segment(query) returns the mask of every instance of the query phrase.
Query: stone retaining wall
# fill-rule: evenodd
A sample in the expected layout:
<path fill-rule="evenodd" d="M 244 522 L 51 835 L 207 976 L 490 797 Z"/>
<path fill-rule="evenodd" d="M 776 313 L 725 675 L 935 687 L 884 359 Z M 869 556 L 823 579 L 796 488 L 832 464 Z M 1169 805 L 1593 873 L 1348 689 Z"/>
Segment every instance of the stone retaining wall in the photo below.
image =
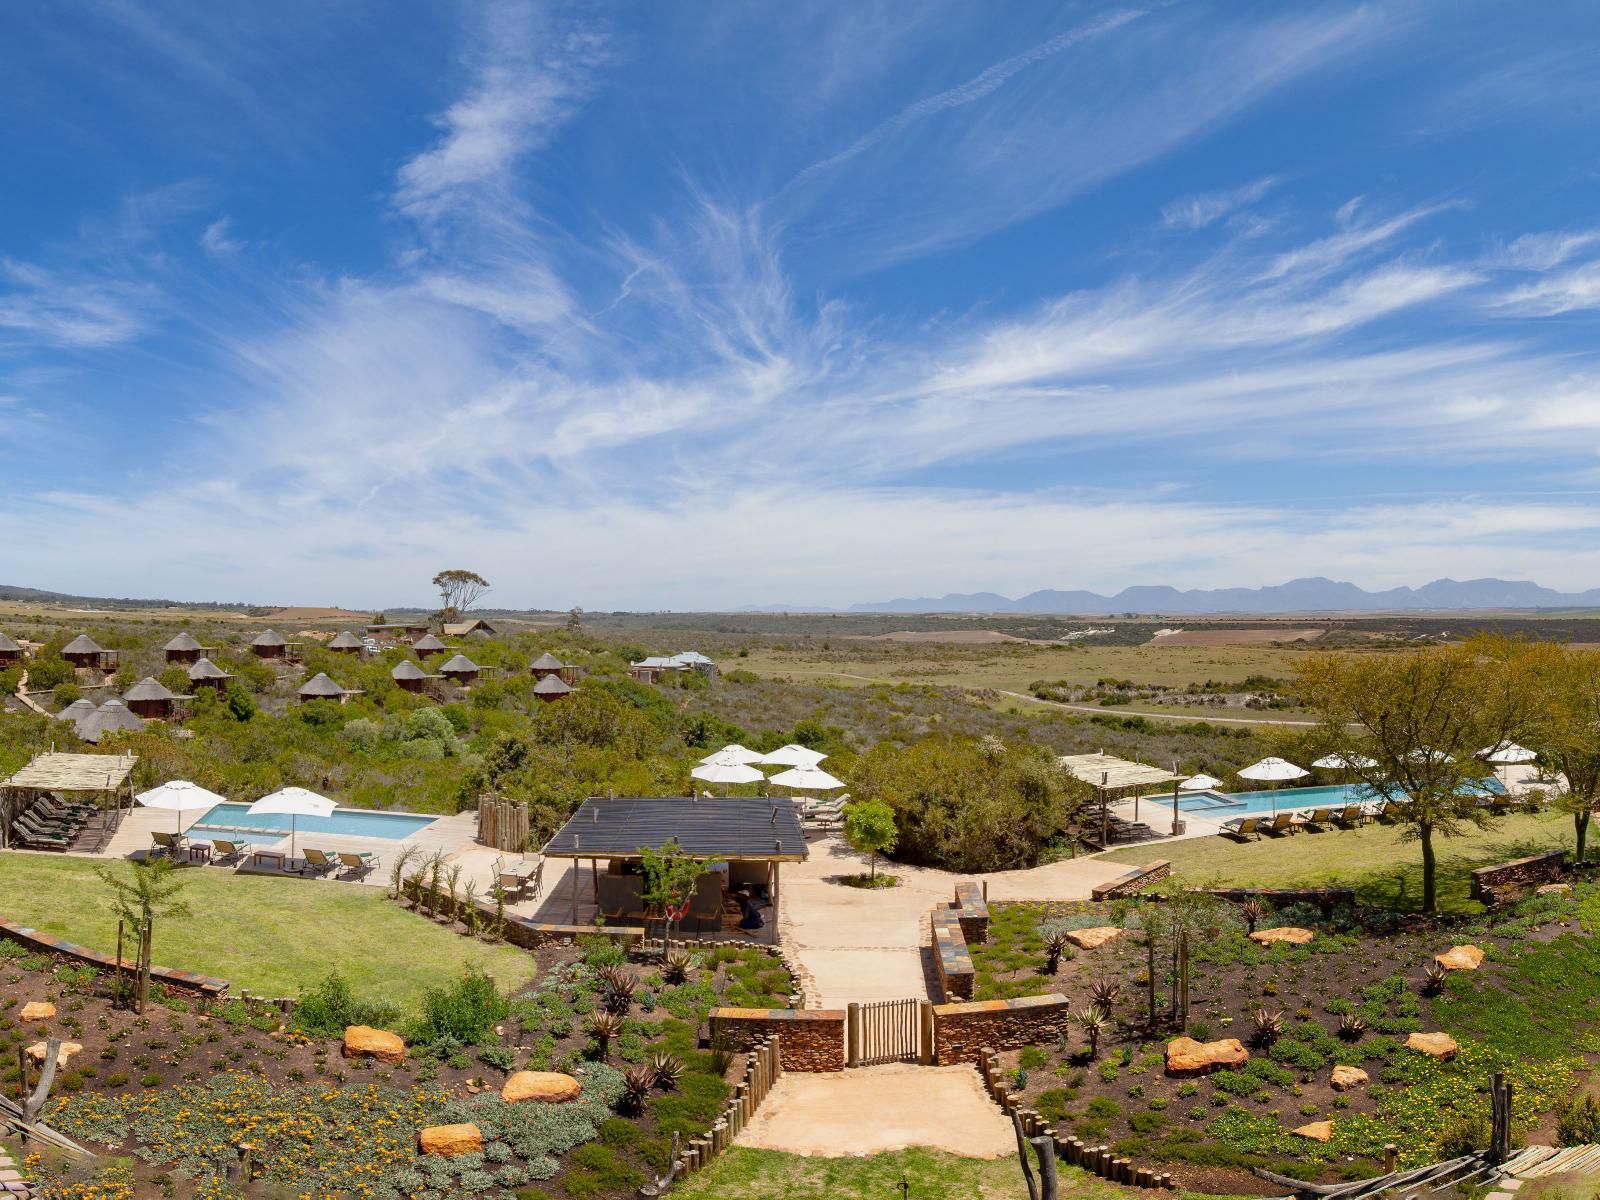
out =
<path fill-rule="evenodd" d="M 1169 877 L 1171 873 L 1171 863 L 1167 860 L 1155 860 L 1125 873 L 1092 889 L 1092 898 L 1098 901 L 1131 896 L 1153 883 Z"/>
<path fill-rule="evenodd" d="M 1476 869 L 1471 872 L 1470 894 L 1471 898 L 1490 906 L 1500 901 L 1504 894 L 1529 885 L 1552 882 L 1562 878 L 1566 871 L 1566 851 L 1557 849 L 1504 863 Z"/>
<path fill-rule="evenodd" d="M 1053 1043 L 1068 1032 L 1069 1001 L 1059 994 L 1045 994 L 1015 999 L 942 1004 L 933 1006 L 934 1063 L 938 1065 L 980 1061 L 984 1049 L 1016 1049 L 1031 1045 Z"/>
<path fill-rule="evenodd" d="M 958 916 L 962 935 L 970 946 L 986 944 L 989 921 L 989 913 L 987 903 L 978 884 L 968 882 L 956 884 L 954 906 Z"/>
<path fill-rule="evenodd" d="M 708 1014 L 712 1045 L 727 1045 L 736 1049 L 748 1049 L 772 1035 L 777 1035 L 782 1069 L 804 1072 L 831 1072 L 844 1070 L 846 1064 L 845 1047 L 846 1011 L 826 1010 L 715 1008 Z"/>
<path fill-rule="evenodd" d="M 935 909 L 929 916 L 935 963 L 943 994 L 946 999 L 971 1000 L 975 987 L 975 970 L 957 911 L 953 909 Z"/>
<path fill-rule="evenodd" d="M 106 955 L 28 927 L 0 920 L 0 938 L 15 942 L 64 962 L 89 965 L 105 971 L 115 971 L 117 966 L 115 955 Z M 173 968 L 152 966 L 151 979 L 175 991 L 198 996 L 221 997 L 230 987 L 229 981 Z M 133 961 L 124 959 L 123 968 L 132 972 L 137 969 Z"/>

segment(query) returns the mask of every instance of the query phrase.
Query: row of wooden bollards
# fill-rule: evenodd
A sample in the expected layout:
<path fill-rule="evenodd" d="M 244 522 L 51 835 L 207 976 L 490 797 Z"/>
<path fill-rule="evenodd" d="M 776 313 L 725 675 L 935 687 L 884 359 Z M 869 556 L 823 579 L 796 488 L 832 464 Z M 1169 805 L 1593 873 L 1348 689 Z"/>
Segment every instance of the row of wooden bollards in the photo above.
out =
<path fill-rule="evenodd" d="M 779 1035 L 773 1033 L 753 1046 L 748 1053 L 745 1072 L 719 1118 L 706 1133 L 693 1139 L 675 1155 L 668 1173 L 640 1188 L 640 1195 L 657 1196 L 665 1194 L 677 1177 L 703 1169 L 733 1144 L 738 1135 L 752 1120 L 774 1084 L 783 1073 Z"/>
<path fill-rule="evenodd" d="M 997 1103 L 1008 1113 L 1014 1112 L 1021 1122 L 1024 1134 L 1030 1138 L 1042 1135 L 1051 1138 L 1059 1159 L 1116 1183 L 1147 1188 L 1176 1189 L 1171 1176 L 1137 1166 L 1129 1159 L 1115 1155 L 1107 1145 L 1092 1144 L 1060 1133 L 1050 1126 L 1037 1111 L 1022 1107 L 1001 1076 L 998 1053 L 986 1048 L 980 1052 L 978 1065 L 986 1088 Z"/>

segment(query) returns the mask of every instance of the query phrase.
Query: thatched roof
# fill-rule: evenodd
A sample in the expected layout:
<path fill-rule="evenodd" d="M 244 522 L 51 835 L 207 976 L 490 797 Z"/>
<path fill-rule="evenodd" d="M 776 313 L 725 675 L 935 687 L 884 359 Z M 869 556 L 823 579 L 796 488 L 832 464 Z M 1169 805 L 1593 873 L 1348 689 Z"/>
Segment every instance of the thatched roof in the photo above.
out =
<path fill-rule="evenodd" d="M 174 637 L 164 645 L 163 650 L 168 651 L 193 652 L 203 649 L 202 644 L 187 631 L 183 631 Z"/>
<path fill-rule="evenodd" d="M 120 699 L 113 698 L 107 700 L 93 713 L 76 722 L 76 730 L 79 737 L 92 743 L 97 742 L 106 734 L 123 731 L 138 731 L 146 728 L 145 722 L 129 710 Z"/>
<path fill-rule="evenodd" d="M 251 643 L 252 646 L 263 647 L 280 647 L 288 645 L 286 640 L 271 628 L 254 637 Z"/>
<path fill-rule="evenodd" d="M 456 654 L 439 668 L 440 674 L 455 673 L 475 673 L 480 670 L 479 666 L 462 654 Z"/>
<path fill-rule="evenodd" d="M 151 677 L 147 677 L 131 687 L 124 695 L 124 701 L 169 701 L 178 699 L 177 695 L 173 693 L 158 681 Z"/>
<path fill-rule="evenodd" d="M 0 652 L 20 653 L 21 648 L 18 643 L 2 632 L 0 632 Z"/>
<path fill-rule="evenodd" d="M 459 637 L 464 637 L 477 632 L 481 632 L 485 634 L 492 634 L 496 631 L 488 622 L 480 619 L 444 624 L 442 628 L 446 636 Z"/>
<path fill-rule="evenodd" d="M 56 714 L 57 719 L 65 721 L 76 721 L 91 714 L 97 710 L 95 704 L 87 698 L 80 698 L 69 705 Z"/>
<path fill-rule="evenodd" d="M 437 637 L 431 633 L 423 636 L 415 641 L 412 645 L 413 650 L 422 653 L 435 653 L 447 649 L 446 644 Z"/>
<path fill-rule="evenodd" d="M 62 654 L 89 654 L 104 653 L 103 649 L 86 634 L 81 634 L 63 647 Z"/>
<path fill-rule="evenodd" d="M 395 666 L 391 672 L 392 679 L 401 680 L 419 680 L 433 677 L 424 672 L 420 666 L 409 660 L 404 660 Z"/>
<path fill-rule="evenodd" d="M 1182 777 L 1161 768 L 1108 755 L 1103 753 L 1095 754 L 1066 755 L 1059 758 L 1058 762 L 1077 778 L 1098 788 L 1106 790 L 1167 784 L 1179 781 Z"/>
<path fill-rule="evenodd" d="M 537 659 L 532 662 L 531 669 L 540 670 L 561 670 L 566 665 L 547 650 Z"/>
<path fill-rule="evenodd" d="M 362 640 L 350 631 L 346 630 L 339 633 L 327 643 L 328 648 L 338 650 L 359 650 L 364 648 Z"/>
<path fill-rule="evenodd" d="M 4 782 L 12 787 L 37 790 L 90 792 L 113 791 L 122 785 L 138 760 L 130 755 L 76 754 L 51 752 L 39 755 Z"/>
<path fill-rule="evenodd" d="M 343 696 L 347 690 L 334 681 L 325 673 L 319 673 L 304 684 L 298 689 L 298 695 L 303 698 L 337 698 Z"/>
<path fill-rule="evenodd" d="M 576 690 L 556 675 L 547 675 L 539 680 L 534 686 L 533 691 L 536 695 L 564 695 Z"/>
<path fill-rule="evenodd" d="M 231 674 L 221 669 L 207 657 L 202 657 L 187 669 L 188 677 L 192 680 L 233 678 Z"/>

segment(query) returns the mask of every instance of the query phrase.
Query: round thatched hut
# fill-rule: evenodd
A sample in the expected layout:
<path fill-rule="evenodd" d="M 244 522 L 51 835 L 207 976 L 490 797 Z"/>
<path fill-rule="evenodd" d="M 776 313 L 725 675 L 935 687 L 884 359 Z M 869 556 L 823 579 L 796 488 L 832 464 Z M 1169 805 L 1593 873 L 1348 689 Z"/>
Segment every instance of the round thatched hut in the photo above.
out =
<path fill-rule="evenodd" d="M 565 669 L 565 665 L 551 653 L 546 651 L 533 661 L 530 667 L 531 674 L 536 678 L 542 679 L 549 676 L 560 676 Z"/>
<path fill-rule="evenodd" d="M 0 631 L 0 669 L 20 663 L 22 656 L 22 650 L 20 645 L 4 633 Z"/>
<path fill-rule="evenodd" d="M 182 699 L 153 678 L 147 677 L 137 683 L 124 694 L 123 700 L 129 710 L 140 718 L 168 720 L 175 715 L 178 701 Z"/>
<path fill-rule="evenodd" d="M 85 697 L 74 701 L 56 714 L 57 719 L 67 722 L 74 723 L 90 715 L 96 711 L 96 705 Z"/>
<path fill-rule="evenodd" d="M 403 690 L 414 693 L 419 693 L 423 691 L 426 679 L 438 677 L 431 676 L 422 670 L 415 662 L 404 660 L 396 665 L 391 672 L 391 676 L 397 686 Z"/>
<path fill-rule="evenodd" d="M 439 669 L 439 674 L 460 685 L 469 685 L 478 679 L 480 667 L 462 654 L 457 654 L 442 665 Z"/>
<path fill-rule="evenodd" d="M 207 657 L 202 657 L 188 668 L 187 673 L 192 685 L 211 687 L 221 691 L 234 676 L 220 668 Z"/>
<path fill-rule="evenodd" d="M 112 698 L 106 700 L 98 709 L 76 722 L 76 732 L 81 739 L 97 744 L 107 733 L 140 731 L 146 727 L 144 721 L 132 712 L 120 699 Z"/>
<path fill-rule="evenodd" d="M 274 659 L 283 658 L 286 654 L 288 644 L 284 638 L 271 628 L 254 637 L 251 643 L 252 652 L 259 658 L 268 659 Z"/>
<path fill-rule="evenodd" d="M 109 654 L 85 633 L 74 639 L 62 648 L 61 655 L 66 661 L 79 668 L 102 668 Z"/>
<path fill-rule="evenodd" d="M 448 648 L 445 643 L 436 636 L 430 633 L 417 639 L 412 645 L 412 649 L 420 655 L 424 655 L 442 652 Z"/>
<path fill-rule="evenodd" d="M 360 694 L 359 689 L 347 689 L 338 684 L 325 673 L 318 673 L 299 688 L 297 693 L 300 700 L 304 701 L 321 700 L 333 700 L 345 704 L 350 696 Z"/>
<path fill-rule="evenodd" d="M 206 652 L 197 639 L 187 631 L 183 631 L 166 643 L 163 648 L 167 663 L 193 664 Z"/>
<path fill-rule="evenodd" d="M 559 700 L 572 693 L 575 689 L 556 674 L 551 674 L 543 677 L 533 687 L 533 692 L 541 701 L 548 702 Z"/>
<path fill-rule="evenodd" d="M 327 643 L 327 648 L 332 651 L 346 653 L 361 653 L 364 649 L 364 645 L 359 637 L 347 630 L 339 633 Z"/>

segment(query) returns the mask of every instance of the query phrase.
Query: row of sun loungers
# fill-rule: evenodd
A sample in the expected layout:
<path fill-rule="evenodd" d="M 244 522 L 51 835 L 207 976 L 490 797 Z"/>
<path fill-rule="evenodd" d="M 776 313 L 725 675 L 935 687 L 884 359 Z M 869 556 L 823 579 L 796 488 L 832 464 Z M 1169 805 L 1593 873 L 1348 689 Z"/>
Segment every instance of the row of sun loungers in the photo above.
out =
<path fill-rule="evenodd" d="M 1238 840 L 1266 835 L 1279 836 L 1296 833 L 1302 829 L 1353 828 L 1371 821 L 1392 821 L 1401 817 L 1411 802 L 1403 799 L 1389 799 L 1351 805 L 1319 808 L 1306 812 L 1286 812 L 1271 816 L 1267 815 L 1235 818 L 1221 824 L 1218 834 Z M 1497 794 L 1481 798 L 1478 805 L 1500 811 L 1509 811 L 1521 806 L 1522 802 L 1511 796 Z"/>
<path fill-rule="evenodd" d="M 214 865 L 232 865 L 242 861 L 251 851 L 250 845 L 215 836 L 207 842 L 192 842 L 181 834 L 152 831 L 152 854 L 164 855 L 175 860 L 181 856 L 190 861 L 194 860 L 192 849 L 209 845 L 208 862 Z M 327 852 L 307 847 L 303 852 L 303 864 L 298 873 L 315 876 L 325 875 L 337 871 L 342 878 L 366 873 L 381 865 L 382 860 L 378 855 L 367 852 Z M 284 857 L 285 871 L 289 860 Z"/>
<path fill-rule="evenodd" d="M 73 804 L 47 796 L 37 800 L 13 821 L 13 836 L 20 845 L 32 849 L 67 850 L 97 809 L 91 806 Z"/>

